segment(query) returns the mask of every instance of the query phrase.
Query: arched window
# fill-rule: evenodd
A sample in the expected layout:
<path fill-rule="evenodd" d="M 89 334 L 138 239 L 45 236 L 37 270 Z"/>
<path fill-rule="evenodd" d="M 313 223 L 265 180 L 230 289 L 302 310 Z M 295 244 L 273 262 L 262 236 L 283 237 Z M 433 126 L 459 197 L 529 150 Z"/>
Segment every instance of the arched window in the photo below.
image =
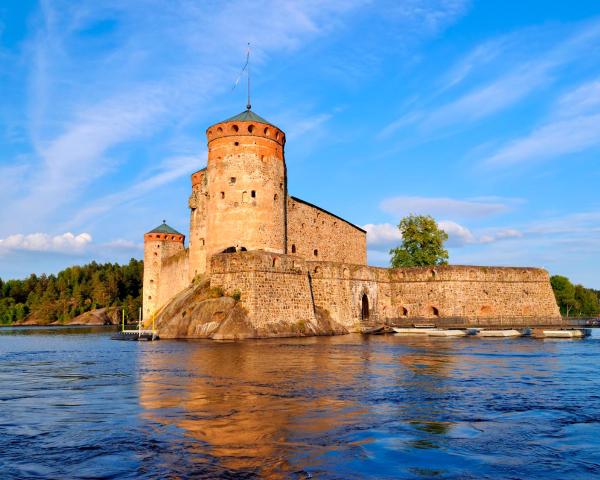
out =
<path fill-rule="evenodd" d="M 225 192 L 223 191 L 220 192 L 221 195 L 221 199 L 224 199 L 225 197 Z"/>
<path fill-rule="evenodd" d="M 247 127 L 249 133 L 252 134 L 254 130 L 255 126 L 254 128 L 254 125 L 249 125 L 248 128 Z"/>
<path fill-rule="evenodd" d="M 239 127 L 238 126 L 234 124 L 232 127 L 231 127 L 234 132 L 238 132 L 239 131 Z"/>
<path fill-rule="evenodd" d="M 316 258 L 318 255 L 318 249 L 314 249 L 313 253 Z"/>

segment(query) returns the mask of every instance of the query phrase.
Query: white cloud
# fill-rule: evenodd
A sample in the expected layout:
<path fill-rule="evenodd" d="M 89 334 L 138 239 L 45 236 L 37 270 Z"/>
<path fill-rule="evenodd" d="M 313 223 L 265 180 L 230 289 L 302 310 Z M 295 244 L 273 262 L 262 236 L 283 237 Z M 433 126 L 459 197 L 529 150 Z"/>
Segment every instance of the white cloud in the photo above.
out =
<path fill-rule="evenodd" d="M 444 216 L 470 218 L 481 218 L 493 215 L 507 212 L 511 209 L 511 205 L 518 201 L 517 199 L 496 199 L 492 198 L 488 199 L 484 198 L 480 199 L 456 199 L 444 197 L 400 196 L 383 200 L 380 205 L 382 210 L 395 215 L 401 217 L 407 214 L 425 214 L 435 216 Z"/>
<path fill-rule="evenodd" d="M 43 233 L 37 233 L 25 235 L 21 234 L 14 234 L 0 240 L 0 253 L 18 250 L 49 252 L 72 253 L 81 253 L 92 241 L 91 235 L 87 233 L 83 233 L 76 235 L 69 232 L 63 234 L 54 236 Z"/>
<path fill-rule="evenodd" d="M 143 243 L 133 241 L 125 239 L 116 239 L 98 246 L 100 249 L 104 249 L 124 251 L 134 251 L 138 252 L 142 250 L 144 246 Z"/>
<path fill-rule="evenodd" d="M 577 153 L 592 148 L 600 147 L 600 137 L 598 133 L 600 129 L 600 81 L 595 80 L 570 91 L 558 100 L 553 114 L 550 119 L 527 135 L 509 142 L 484 159 L 483 163 L 488 166 L 502 167 L 551 159 L 563 155 Z"/>
<path fill-rule="evenodd" d="M 523 237 L 523 233 L 516 229 L 509 228 L 501 229 L 487 229 L 475 235 L 469 228 L 454 222 L 447 220 L 443 220 L 438 223 L 439 227 L 447 233 L 449 237 L 448 242 L 448 247 L 461 247 L 466 245 L 485 244 L 493 243 L 504 240 L 519 238 Z"/>
<path fill-rule="evenodd" d="M 398 245 L 402 241 L 402 236 L 397 226 L 386 223 L 384 224 L 365 224 L 362 228 L 367 231 L 367 241 L 368 245 L 373 246 L 381 245 L 390 246 Z"/>
<path fill-rule="evenodd" d="M 474 233 L 468 228 L 458 223 L 447 220 L 443 220 L 438 223 L 439 228 L 446 232 L 449 236 L 447 244 L 450 247 L 462 247 L 468 245 L 486 244 L 493 243 L 504 240 L 514 239 L 523 237 L 523 233 L 516 229 L 507 228 L 493 229 L 487 229 Z M 381 224 L 368 224 L 361 227 L 367 231 L 367 243 L 369 247 L 375 251 L 382 248 L 388 249 L 399 245 L 403 239 L 397 226 L 387 223 Z"/>

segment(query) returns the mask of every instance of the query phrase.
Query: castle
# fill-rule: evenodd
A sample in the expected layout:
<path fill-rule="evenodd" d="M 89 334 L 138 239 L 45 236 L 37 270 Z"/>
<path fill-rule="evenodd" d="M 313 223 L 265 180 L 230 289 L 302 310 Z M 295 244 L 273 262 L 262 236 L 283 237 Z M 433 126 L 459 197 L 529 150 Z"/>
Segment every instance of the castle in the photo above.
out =
<path fill-rule="evenodd" d="M 208 278 L 211 286 L 229 295 L 235 292 L 258 336 L 269 336 L 273 329 L 280 334 L 310 333 L 319 313 L 350 332 L 367 325 L 385 323 L 407 324 L 418 319 L 433 319 L 441 323 L 450 319 L 471 325 L 497 324 L 530 325 L 555 321 L 561 318 L 545 270 L 532 268 L 449 266 L 426 268 L 387 269 L 367 266 L 365 230 L 313 204 L 289 195 L 284 151 L 286 137 L 283 131 L 247 108 L 244 112 L 209 127 L 206 132 L 208 147 L 208 165 L 191 176 L 189 247 L 185 248 L 185 236 L 164 223 L 144 235 L 143 315 L 146 322 L 199 277 Z"/>

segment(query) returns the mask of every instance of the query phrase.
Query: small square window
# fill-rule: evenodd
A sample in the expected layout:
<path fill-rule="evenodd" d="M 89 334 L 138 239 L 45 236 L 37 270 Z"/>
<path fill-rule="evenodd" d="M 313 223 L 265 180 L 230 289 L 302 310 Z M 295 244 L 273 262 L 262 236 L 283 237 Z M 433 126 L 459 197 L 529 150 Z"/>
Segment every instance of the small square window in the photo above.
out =
<path fill-rule="evenodd" d="M 230 185 L 232 185 L 236 183 L 236 177 L 230 177 L 230 182 L 229 180 Z"/>

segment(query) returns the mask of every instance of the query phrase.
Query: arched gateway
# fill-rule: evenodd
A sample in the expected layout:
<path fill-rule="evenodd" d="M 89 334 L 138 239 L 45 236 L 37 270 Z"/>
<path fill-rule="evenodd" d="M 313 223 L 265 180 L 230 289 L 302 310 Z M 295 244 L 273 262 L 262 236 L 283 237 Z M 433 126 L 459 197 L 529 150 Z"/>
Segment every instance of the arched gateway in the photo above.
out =
<path fill-rule="evenodd" d="M 368 320 L 369 318 L 369 301 L 366 293 L 363 293 L 361 301 L 361 320 Z"/>

